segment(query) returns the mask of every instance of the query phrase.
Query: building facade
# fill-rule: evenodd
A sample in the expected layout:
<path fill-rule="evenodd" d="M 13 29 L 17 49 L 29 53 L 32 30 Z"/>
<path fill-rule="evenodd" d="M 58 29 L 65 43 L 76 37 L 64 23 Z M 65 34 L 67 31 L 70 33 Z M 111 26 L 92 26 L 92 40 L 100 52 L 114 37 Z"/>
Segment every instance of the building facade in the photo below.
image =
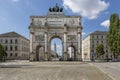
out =
<path fill-rule="evenodd" d="M 29 46 L 29 40 L 26 38 L 15 32 L 7 32 L 9 33 L 0 34 L 0 44 L 2 44 L 3 45 L 5 50 L 7 54 L 5 55 L 7 55 L 6 58 L 6 59 L 13 60 L 20 60 L 18 59 L 23 60 L 29 59 L 29 53 L 30 53 L 29 49 L 30 51 Z"/>
<path fill-rule="evenodd" d="M 84 61 L 86 60 L 90 60 L 92 56 L 95 56 L 96 54 L 96 49 L 97 45 L 102 44 L 104 45 L 104 49 L 105 55 L 104 56 L 108 54 L 108 56 L 110 52 L 108 48 L 107 41 L 107 33 L 109 32 L 105 31 L 96 31 L 92 33 L 87 36 L 82 42 L 82 57 Z"/>
<path fill-rule="evenodd" d="M 63 8 L 61 8 L 56 4 L 53 8 L 49 8 L 48 14 L 45 16 L 31 16 L 30 19 L 30 27 L 29 25 L 30 33 L 30 61 L 34 61 L 35 60 L 39 61 L 41 56 L 41 54 L 39 52 L 39 48 L 43 47 L 44 49 L 43 53 L 41 53 L 45 56 L 43 56 L 44 60 L 50 60 L 51 52 L 50 54 L 51 49 L 50 51 L 50 45 L 51 45 L 50 43 L 53 38 L 59 38 L 62 42 L 62 56 L 64 60 L 67 60 L 69 56 L 68 55 L 68 49 L 66 49 L 70 46 L 74 48 L 76 52 L 75 53 L 74 59 L 77 60 L 81 60 L 82 58 L 81 52 L 82 50 L 82 37 L 81 35 L 82 31 L 81 20 L 81 16 L 65 16 L 63 12 Z"/>

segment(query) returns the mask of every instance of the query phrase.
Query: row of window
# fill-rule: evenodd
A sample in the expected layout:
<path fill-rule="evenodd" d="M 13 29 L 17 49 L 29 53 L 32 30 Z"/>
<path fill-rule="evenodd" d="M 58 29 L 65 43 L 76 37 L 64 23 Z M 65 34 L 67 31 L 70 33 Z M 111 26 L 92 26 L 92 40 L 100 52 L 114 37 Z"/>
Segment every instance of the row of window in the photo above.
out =
<path fill-rule="evenodd" d="M 0 43 L 11 44 L 15 44 L 13 43 L 17 44 L 18 42 L 18 40 L 16 39 L 4 39 L 6 40 L 0 39 Z M 21 41 L 22 44 L 29 46 L 29 43 L 24 42 L 26 41 Z"/>
<path fill-rule="evenodd" d="M 18 54 L 16 53 L 8 53 L 7 52 L 6 57 L 18 57 Z M 27 54 L 23 53 L 22 52 L 22 56 L 29 56 Z"/>
<path fill-rule="evenodd" d="M 18 47 L 16 46 L 12 47 L 14 46 L 5 46 L 5 50 L 8 51 L 10 50 L 11 51 L 15 50 L 16 52 L 18 49 Z"/>
<path fill-rule="evenodd" d="M 97 35 L 92 35 L 92 39 L 95 38 L 99 39 L 103 39 L 107 37 L 104 35 L 105 36 L 101 35 L 99 35 L 95 36 Z"/>
<path fill-rule="evenodd" d="M 92 48 L 96 48 L 97 45 L 92 45 Z M 104 48 L 108 48 L 107 44 L 106 47 L 104 44 Z"/>
<path fill-rule="evenodd" d="M 1 39 L 0 42 L 1 43 L 9 44 L 7 43 L 13 44 L 13 43 L 17 44 L 18 42 L 18 40 L 16 39 L 4 39 L 6 40 Z"/>
<path fill-rule="evenodd" d="M 11 53 L 9 54 L 8 52 L 6 55 L 8 57 L 17 57 L 18 55 L 16 52 L 15 54 Z"/>
<path fill-rule="evenodd" d="M 93 49 L 92 51 L 91 49 L 91 52 L 95 52 L 97 51 Z M 108 50 L 104 50 L 104 52 L 108 53 Z"/>
<path fill-rule="evenodd" d="M 5 46 L 5 51 L 18 51 L 18 46 Z M 22 51 L 24 51 L 29 52 L 29 48 L 23 47 L 22 46 Z"/>
<path fill-rule="evenodd" d="M 108 42 L 101 40 L 100 41 L 96 40 L 98 41 L 92 40 L 92 43 L 96 43 L 95 42 L 98 44 L 98 43 L 102 43 L 101 44 L 105 42 L 106 43 Z"/>

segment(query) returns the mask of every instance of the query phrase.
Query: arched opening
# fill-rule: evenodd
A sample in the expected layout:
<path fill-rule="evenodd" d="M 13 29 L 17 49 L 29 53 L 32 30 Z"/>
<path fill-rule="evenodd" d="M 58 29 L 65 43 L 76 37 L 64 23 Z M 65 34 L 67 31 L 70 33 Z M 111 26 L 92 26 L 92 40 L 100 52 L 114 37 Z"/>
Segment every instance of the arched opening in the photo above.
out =
<path fill-rule="evenodd" d="M 52 37 L 50 41 L 50 58 L 52 61 L 57 60 L 59 60 L 62 56 L 62 42 L 61 38 L 57 37 Z"/>
<path fill-rule="evenodd" d="M 36 59 L 37 61 L 44 60 L 44 47 L 39 45 L 36 47 Z"/>
<path fill-rule="evenodd" d="M 73 46 L 69 46 L 68 49 L 68 60 L 71 61 L 75 61 L 76 59 L 76 54 L 75 47 Z"/>

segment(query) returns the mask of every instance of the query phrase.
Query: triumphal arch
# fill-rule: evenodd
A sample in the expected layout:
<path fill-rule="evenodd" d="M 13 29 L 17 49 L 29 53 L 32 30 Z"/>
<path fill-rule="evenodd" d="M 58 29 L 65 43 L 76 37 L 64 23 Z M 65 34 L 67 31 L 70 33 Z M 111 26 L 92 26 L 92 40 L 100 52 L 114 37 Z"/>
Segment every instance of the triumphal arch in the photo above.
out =
<path fill-rule="evenodd" d="M 51 55 L 50 48 L 50 42 L 52 39 L 57 37 L 58 38 L 62 41 L 62 56 L 63 60 L 68 60 L 68 56 L 69 56 L 67 47 L 68 48 L 70 46 L 74 48 L 75 50 L 74 60 L 78 60 L 78 61 L 82 60 L 82 54 L 81 50 L 82 46 L 82 29 L 81 20 L 81 16 L 66 16 L 63 12 L 63 8 L 61 8 L 56 4 L 53 8 L 49 8 L 49 10 L 46 16 L 31 16 L 30 19 L 30 24 L 29 28 L 30 30 L 30 61 L 34 61 L 47 60 L 51 60 L 50 55 Z M 42 50 L 42 52 L 39 52 L 39 48 L 43 49 Z"/>

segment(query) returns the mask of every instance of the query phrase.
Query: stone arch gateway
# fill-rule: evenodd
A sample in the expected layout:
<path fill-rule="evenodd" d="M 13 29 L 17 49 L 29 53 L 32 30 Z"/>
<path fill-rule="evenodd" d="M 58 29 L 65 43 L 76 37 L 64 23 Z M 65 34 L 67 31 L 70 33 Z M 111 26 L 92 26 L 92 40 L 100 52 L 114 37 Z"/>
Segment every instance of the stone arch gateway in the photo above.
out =
<path fill-rule="evenodd" d="M 40 44 L 44 49 L 43 51 L 44 53 L 43 59 L 46 60 L 50 60 L 50 56 L 49 58 L 50 52 L 49 54 L 50 46 L 50 42 L 53 37 L 59 37 L 61 39 L 62 43 L 62 47 L 63 51 L 62 56 L 63 56 L 63 60 L 68 60 L 68 52 L 67 47 L 68 47 L 72 44 L 76 49 L 75 48 L 76 56 L 76 60 L 81 61 L 82 59 L 82 51 L 81 53 L 82 47 L 82 29 L 81 20 L 81 16 L 65 16 L 63 12 L 61 11 L 51 11 L 49 10 L 48 14 L 45 16 L 31 16 L 30 19 L 30 24 L 29 28 L 30 32 L 30 61 L 36 61 L 41 59 L 38 59 L 37 54 L 38 53 L 36 49 Z M 56 7 L 57 6 L 53 7 L 56 8 Z M 57 8 L 59 8 L 58 5 Z"/>

